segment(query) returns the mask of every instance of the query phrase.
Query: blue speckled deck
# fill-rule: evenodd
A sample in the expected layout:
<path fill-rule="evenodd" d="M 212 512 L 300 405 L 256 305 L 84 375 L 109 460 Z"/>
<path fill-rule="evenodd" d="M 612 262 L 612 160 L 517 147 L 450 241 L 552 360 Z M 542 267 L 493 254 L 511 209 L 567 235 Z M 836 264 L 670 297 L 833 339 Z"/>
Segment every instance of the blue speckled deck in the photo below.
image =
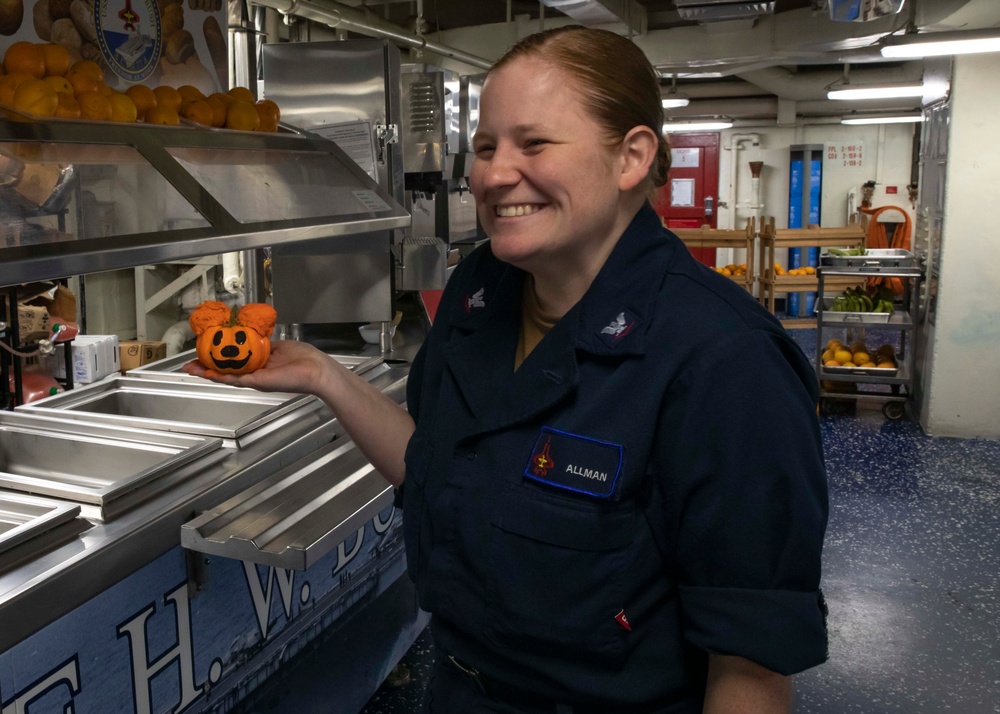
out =
<path fill-rule="evenodd" d="M 1000 714 L 1000 441 L 928 438 L 914 421 L 887 421 L 878 407 L 859 405 L 854 415 L 825 415 L 821 418 L 830 484 L 831 511 L 824 558 L 824 587 L 830 609 L 830 661 L 797 677 L 794 714 L 944 714 Z M 362 714 L 408 714 L 416 711 L 429 674 L 433 645 L 425 632 L 403 660 L 411 669 L 412 683 L 396 688 L 383 687 L 371 700 Z M 816 330 L 796 330 L 792 333 L 810 356 L 816 344 Z"/>

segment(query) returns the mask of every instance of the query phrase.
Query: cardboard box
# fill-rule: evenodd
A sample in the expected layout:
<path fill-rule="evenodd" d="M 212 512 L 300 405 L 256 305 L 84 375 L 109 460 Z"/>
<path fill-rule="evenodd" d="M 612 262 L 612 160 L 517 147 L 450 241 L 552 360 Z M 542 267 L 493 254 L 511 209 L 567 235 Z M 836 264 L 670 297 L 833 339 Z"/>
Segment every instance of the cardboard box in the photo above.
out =
<path fill-rule="evenodd" d="M 79 335 L 72 341 L 73 373 L 74 384 L 88 384 L 104 378 L 119 371 L 119 347 L 117 335 Z M 66 379 L 64 350 L 67 344 L 57 344 L 55 353 L 50 357 L 52 374 L 58 379 Z"/>
<path fill-rule="evenodd" d="M 76 325 L 76 296 L 67 288 L 59 284 L 41 282 L 23 285 L 18 288 L 18 299 L 17 312 L 19 332 L 18 338 L 21 344 L 30 344 L 49 337 L 52 332 L 52 326 L 57 323 Z"/>
<path fill-rule="evenodd" d="M 123 375 L 129 370 L 166 358 L 167 354 L 166 343 L 161 341 L 121 341 L 120 346 L 120 353 L 119 368 Z"/>

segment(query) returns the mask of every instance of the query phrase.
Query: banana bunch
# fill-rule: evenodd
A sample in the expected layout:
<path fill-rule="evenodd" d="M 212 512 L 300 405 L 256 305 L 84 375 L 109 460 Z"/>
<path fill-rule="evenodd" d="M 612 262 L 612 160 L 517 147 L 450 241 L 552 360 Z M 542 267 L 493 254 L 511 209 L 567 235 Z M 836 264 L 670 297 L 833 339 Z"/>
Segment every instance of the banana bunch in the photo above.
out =
<path fill-rule="evenodd" d="M 863 247 L 858 247 L 854 248 L 848 249 L 833 248 L 829 248 L 827 252 L 831 255 L 840 257 L 857 256 L 862 256 L 867 255 L 867 250 Z"/>
<path fill-rule="evenodd" d="M 861 312 L 894 314 L 893 293 L 883 286 L 864 288 L 860 285 L 853 288 L 847 288 L 844 293 L 836 297 L 830 306 L 830 310 L 840 312 Z"/>

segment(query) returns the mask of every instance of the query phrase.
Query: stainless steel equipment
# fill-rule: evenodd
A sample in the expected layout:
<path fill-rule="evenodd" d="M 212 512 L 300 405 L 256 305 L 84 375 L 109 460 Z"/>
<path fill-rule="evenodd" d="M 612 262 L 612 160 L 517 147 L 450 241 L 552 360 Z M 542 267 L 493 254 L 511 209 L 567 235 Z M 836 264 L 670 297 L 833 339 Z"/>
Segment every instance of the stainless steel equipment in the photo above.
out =
<path fill-rule="evenodd" d="M 478 234 L 475 209 L 468 183 L 473 158 L 472 139 L 478 124 L 478 109 L 482 78 L 459 75 L 449 70 L 425 64 L 407 64 L 402 67 L 402 125 L 401 138 L 404 153 L 405 183 L 413 216 L 412 235 L 417 236 L 437 236 L 448 246 L 465 241 L 474 241 Z"/>
<path fill-rule="evenodd" d="M 20 407 L 22 411 L 38 414 L 58 415 L 64 419 L 116 425 L 126 429 L 141 428 L 225 438 L 235 446 L 249 438 L 259 429 L 308 402 L 321 404 L 315 397 L 297 394 L 267 393 L 204 382 L 162 381 L 116 377 L 55 395 Z"/>
<path fill-rule="evenodd" d="M 0 572 L 10 566 L 5 563 L 8 552 L 17 547 L 32 540 L 61 529 L 63 525 L 77 518 L 81 510 L 79 505 L 18 493 L 0 491 Z"/>
<path fill-rule="evenodd" d="M 223 458 L 225 453 L 211 455 L 223 446 L 220 439 L 188 434 L 175 434 L 133 429 L 126 431 L 96 424 L 32 417 L 22 413 L 0 413 L 0 487 L 32 494 L 44 495 L 98 507 L 97 519 L 106 519 L 162 490 L 175 485 Z"/>
<path fill-rule="evenodd" d="M 266 97 L 281 105 L 283 119 L 337 143 L 382 190 L 402 204 L 402 152 L 397 140 L 399 123 L 399 92 L 399 50 L 385 40 L 351 40 L 336 42 L 268 44 L 262 49 Z M 393 235 L 383 230 L 364 237 L 364 243 L 379 246 L 377 251 L 360 250 L 335 241 L 276 247 L 272 252 L 272 286 L 274 304 L 284 323 L 329 323 L 391 320 L 393 313 Z"/>
<path fill-rule="evenodd" d="M 127 371 L 126 376 L 131 377 L 158 380 L 195 382 L 208 385 L 208 380 L 191 375 L 181 370 L 184 365 L 196 358 L 196 351 L 192 349 L 167 358 L 150 363 Z M 330 354 L 330 357 L 357 374 L 363 374 L 383 362 L 383 356 L 339 354 Z"/>
<path fill-rule="evenodd" d="M 66 392 L 65 399 L 31 403 L 0 419 L 0 670 L 32 653 L 27 679 L 7 681 L 3 701 L 16 708 L 45 700 L 90 711 L 121 711 L 126 699 L 141 709 L 160 710 L 160 700 L 195 711 L 235 702 L 324 631 L 339 629 L 343 614 L 405 582 L 400 526 L 379 476 L 367 465 L 344 469 L 357 456 L 336 419 L 319 399 L 225 388 L 177 373 L 179 366 L 162 374 L 119 378 Z M 64 192 L 68 202 L 3 217 L 17 228 L 0 234 L 0 285 L 318 240 L 326 252 L 379 255 L 391 276 L 390 243 L 371 236 L 407 225 L 410 219 L 394 198 L 333 143 L 302 130 L 269 135 L 181 127 L 115 126 L 56 120 L 45 125 L 0 119 L 0 155 L 26 165 L 74 166 Z M 280 622 L 257 619 L 274 580 L 285 582 L 285 572 L 262 581 L 246 576 L 264 559 L 207 558 L 180 546 L 181 526 L 298 463 L 313 464 L 325 454 L 315 482 L 352 473 L 316 512 L 332 518 L 325 535 L 297 540 L 313 568 L 304 575 Z M 147 687 L 156 670 L 145 650 L 145 633 L 176 625 L 182 634 L 172 655 L 179 664 Z M 342 357 L 379 390 L 406 383 L 407 364 L 359 355 Z M 379 604 L 379 620 L 420 624 L 415 607 L 399 613 Z M 397 629 L 377 643 L 372 659 L 399 652 Z M 295 496 L 293 489 L 271 491 L 276 510 Z M 372 691 L 382 676 L 378 667 L 358 676 Z M 342 558 L 344 542 L 335 540 L 350 529 L 357 546 Z M 181 447 L 191 443 L 216 445 L 204 453 Z M 295 520 L 296 526 L 315 527 L 308 518 Z M 4 186 L 21 173 L 4 172 Z M 264 642 L 243 648 L 250 635 Z M 196 692 L 180 682 L 200 683 Z"/>
<path fill-rule="evenodd" d="M 393 502 L 393 489 L 350 440 L 335 441 L 271 476 L 182 526 L 181 544 L 192 550 L 295 570 L 305 570 Z M 405 397 L 405 371 L 383 364 L 373 372 L 388 383 L 382 392 L 400 403 Z"/>

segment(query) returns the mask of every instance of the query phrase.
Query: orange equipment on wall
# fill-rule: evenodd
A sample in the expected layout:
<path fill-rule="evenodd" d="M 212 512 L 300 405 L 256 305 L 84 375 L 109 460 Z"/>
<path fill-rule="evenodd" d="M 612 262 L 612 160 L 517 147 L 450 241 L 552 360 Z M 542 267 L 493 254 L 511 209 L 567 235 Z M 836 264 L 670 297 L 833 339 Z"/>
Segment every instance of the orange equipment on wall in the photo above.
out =
<path fill-rule="evenodd" d="M 911 243 L 912 223 L 907 212 L 896 206 L 885 206 L 873 209 L 862 207 L 858 210 L 869 216 L 867 231 L 866 247 L 870 249 L 896 249 L 909 250 Z M 884 284 L 891 288 L 895 294 L 899 295 L 903 293 L 905 282 L 899 278 L 893 278 L 873 277 L 868 280 L 869 285 L 877 285 Z M 890 211 L 896 211 L 902 215 L 904 219 L 902 225 L 894 223 L 896 227 L 890 240 L 886 228 L 887 224 L 877 220 L 881 215 Z"/>

